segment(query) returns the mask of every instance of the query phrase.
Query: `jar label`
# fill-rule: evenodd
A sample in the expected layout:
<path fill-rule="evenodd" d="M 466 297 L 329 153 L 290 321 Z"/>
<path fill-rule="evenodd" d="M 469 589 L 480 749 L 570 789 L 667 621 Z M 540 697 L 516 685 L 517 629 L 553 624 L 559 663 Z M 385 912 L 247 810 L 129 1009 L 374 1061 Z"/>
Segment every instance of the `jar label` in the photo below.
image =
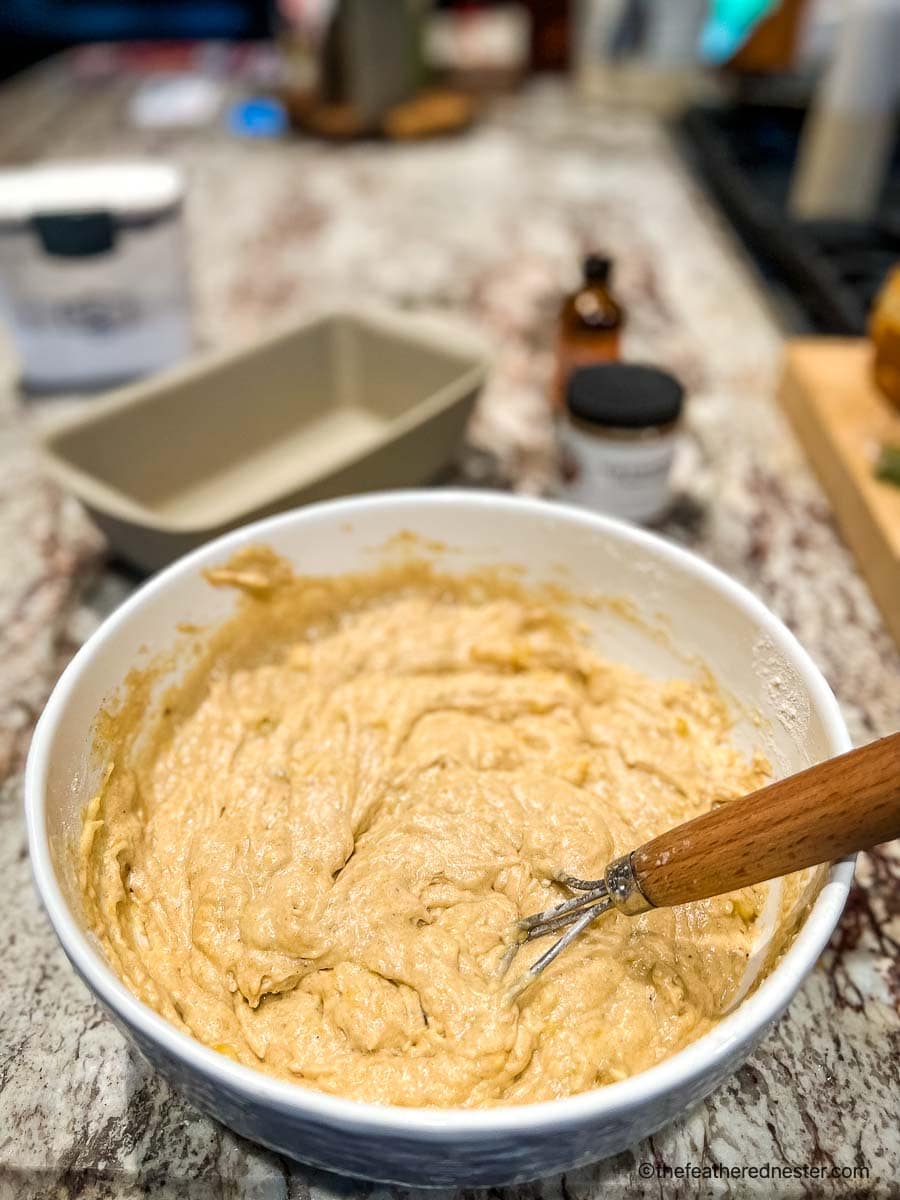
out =
<path fill-rule="evenodd" d="M 669 480 L 678 434 L 671 431 L 651 438 L 609 438 L 582 432 L 568 425 L 562 427 L 563 448 L 571 463 L 572 475 L 565 488 L 564 497 L 600 512 L 634 521 L 646 521 L 662 515 L 670 502 Z"/>

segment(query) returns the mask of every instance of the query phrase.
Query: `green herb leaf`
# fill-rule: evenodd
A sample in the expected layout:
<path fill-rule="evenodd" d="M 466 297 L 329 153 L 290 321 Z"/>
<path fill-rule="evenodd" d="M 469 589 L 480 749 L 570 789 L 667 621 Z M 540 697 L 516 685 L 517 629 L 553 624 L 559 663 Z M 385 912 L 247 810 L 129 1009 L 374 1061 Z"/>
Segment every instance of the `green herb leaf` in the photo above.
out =
<path fill-rule="evenodd" d="M 880 454 L 875 467 L 875 474 L 876 478 L 900 487 L 900 444 L 883 444 Z"/>

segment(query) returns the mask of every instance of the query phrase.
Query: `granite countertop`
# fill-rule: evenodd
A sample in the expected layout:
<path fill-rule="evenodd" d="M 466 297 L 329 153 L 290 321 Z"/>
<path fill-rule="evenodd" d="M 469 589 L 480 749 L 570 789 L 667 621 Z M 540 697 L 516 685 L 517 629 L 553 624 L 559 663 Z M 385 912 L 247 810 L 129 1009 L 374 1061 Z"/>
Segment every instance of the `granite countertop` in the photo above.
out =
<path fill-rule="evenodd" d="M 618 289 L 631 315 L 626 351 L 675 369 L 690 390 L 689 436 L 678 470 L 679 501 L 663 531 L 746 582 L 799 636 L 831 682 L 857 743 L 891 731 L 900 713 L 900 660 L 799 450 L 773 403 L 782 336 L 744 259 L 650 116 L 574 106 L 555 88 L 542 88 L 504 104 L 465 137 L 413 146 L 238 142 L 222 131 L 135 134 L 122 112 L 124 84 L 95 76 L 79 81 L 58 63 L 0 91 L 0 159 L 144 152 L 177 160 L 186 171 L 198 340 L 201 345 L 232 343 L 327 302 L 362 298 L 439 315 L 491 337 L 497 362 L 473 422 L 461 476 L 472 483 L 540 492 L 555 480 L 555 458 L 546 403 L 553 313 L 582 250 L 601 244 L 616 253 Z M 73 650 L 136 582 L 105 559 L 102 540 L 75 503 L 42 479 L 28 442 L 33 410 L 16 399 L 10 356 L 0 360 L 0 941 L 0 1196 L 266 1197 L 389 1196 L 391 1189 L 325 1176 L 250 1145 L 196 1112 L 135 1056 L 80 983 L 59 950 L 31 886 L 22 818 L 21 772 L 31 730 L 52 685 Z M 783 1018 L 746 1065 L 717 1092 L 653 1138 L 612 1160 L 501 1194 L 508 1199 L 691 1196 L 896 1196 L 900 1169 L 897 1098 L 900 1087 L 900 858 L 895 847 L 862 856 L 856 888 L 834 942 Z M 869 1179 L 800 1180 L 775 1186 L 764 1179 L 643 1179 L 641 1163 L 714 1170 L 767 1163 L 841 1171 L 868 1168 Z"/>

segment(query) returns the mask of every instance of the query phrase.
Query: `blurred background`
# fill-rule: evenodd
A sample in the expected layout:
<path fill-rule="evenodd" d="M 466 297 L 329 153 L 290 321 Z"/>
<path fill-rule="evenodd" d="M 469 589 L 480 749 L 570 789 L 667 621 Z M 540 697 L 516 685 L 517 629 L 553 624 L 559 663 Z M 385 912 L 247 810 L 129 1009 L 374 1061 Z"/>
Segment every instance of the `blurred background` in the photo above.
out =
<path fill-rule="evenodd" d="M 897 129 L 900 0 L 281 0 L 277 1 L 7 0 L 0 15 L 0 296 L 8 430 L 36 453 L 34 471 L 86 507 L 110 562 L 145 573 L 231 524 L 287 505 L 365 488 L 449 481 L 545 493 L 648 524 L 699 547 L 716 536 L 717 504 L 783 443 L 759 421 L 736 449 L 736 430 L 780 398 L 895 631 L 900 560 L 885 528 L 896 524 L 900 462 L 894 407 L 900 400 L 896 282 L 888 282 L 900 251 L 900 162 Z M 392 318 L 378 333 L 351 324 L 349 308 L 378 308 Z M 848 395 L 821 411 L 821 383 L 840 378 Z M 853 450 L 836 451 L 852 412 Z"/>

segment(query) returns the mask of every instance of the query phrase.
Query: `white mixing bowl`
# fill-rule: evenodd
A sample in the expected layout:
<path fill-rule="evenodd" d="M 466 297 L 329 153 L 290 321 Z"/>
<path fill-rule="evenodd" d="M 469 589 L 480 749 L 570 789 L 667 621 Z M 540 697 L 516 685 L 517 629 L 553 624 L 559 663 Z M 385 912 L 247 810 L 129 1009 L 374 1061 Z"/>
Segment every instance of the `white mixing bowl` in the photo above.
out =
<path fill-rule="evenodd" d="M 130 668 L 176 643 L 178 624 L 218 622 L 230 613 L 236 598 L 205 583 L 200 573 L 248 543 L 268 543 L 304 574 L 336 573 L 375 566 L 377 549 L 401 530 L 447 544 L 441 565 L 454 572 L 497 563 L 521 564 L 532 581 L 555 579 L 575 591 L 623 597 L 654 626 L 665 625 L 672 645 L 614 605 L 581 611 L 604 654 L 657 676 L 684 673 L 692 657 L 704 660 L 735 705 L 737 743 L 760 744 L 780 776 L 850 748 L 848 735 L 834 697 L 818 670 L 788 630 L 746 590 L 702 561 L 648 533 L 562 505 L 485 493 L 434 491 L 389 493 L 314 505 L 237 530 L 180 560 L 151 580 L 115 612 L 81 649 L 62 676 L 37 727 L 27 766 L 26 799 L 30 850 L 37 887 L 67 956 L 115 1021 L 152 1064 L 203 1109 L 240 1133 L 285 1155 L 341 1173 L 410 1185 L 496 1185 L 551 1174 L 618 1152 L 671 1120 L 722 1082 L 749 1055 L 810 972 L 839 919 L 852 880 L 853 862 L 847 859 L 816 878 L 817 893 L 792 944 L 769 976 L 709 1033 L 654 1068 L 611 1086 L 551 1102 L 476 1110 L 412 1109 L 359 1103 L 280 1081 L 237 1064 L 182 1033 L 132 995 L 108 967 L 81 913 L 73 854 L 84 806 L 91 797 L 100 766 L 91 757 L 92 723 L 104 701 L 114 697 Z"/>

